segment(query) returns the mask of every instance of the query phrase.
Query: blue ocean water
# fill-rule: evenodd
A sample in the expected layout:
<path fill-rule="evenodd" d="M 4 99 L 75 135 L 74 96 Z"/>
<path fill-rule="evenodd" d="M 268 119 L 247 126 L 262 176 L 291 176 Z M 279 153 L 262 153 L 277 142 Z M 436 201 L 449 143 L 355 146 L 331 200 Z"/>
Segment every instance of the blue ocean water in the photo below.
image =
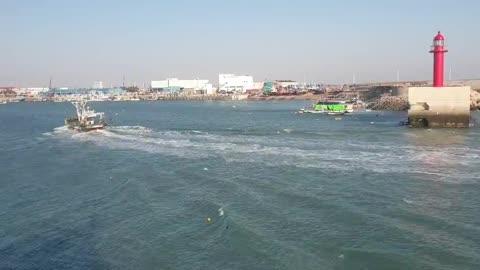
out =
<path fill-rule="evenodd" d="M 97 111 L 105 111 L 112 125 L 105 130 L 80 134 L 62 127 L 64 118 L 74 113 L 74 107 L 67 103 L 23 103 L 0 105 L 0 269 L 480 269 L 480 128 L 460 129 L 409 129 L 396 124 L 407 117 L 405 113 L 371 112 L 338 118 L 318 115 L 298 115 L 293 113 L 308 102 L 113 102 L 91 103 Z"/>

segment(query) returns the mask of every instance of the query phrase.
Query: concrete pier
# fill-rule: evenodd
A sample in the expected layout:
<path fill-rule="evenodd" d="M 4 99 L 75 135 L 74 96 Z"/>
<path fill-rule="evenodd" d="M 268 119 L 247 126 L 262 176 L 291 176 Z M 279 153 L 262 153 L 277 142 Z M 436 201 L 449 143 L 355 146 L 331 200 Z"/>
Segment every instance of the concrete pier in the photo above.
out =
<path fill-rule="evenodd" d="M 449 127 L 468 128 L 470 121 L 470 97 L 471 87 L 411 87 L 408 91 L 408 100 L 410 108 L 408 112 L 408 118 L 410 127 Z"/>

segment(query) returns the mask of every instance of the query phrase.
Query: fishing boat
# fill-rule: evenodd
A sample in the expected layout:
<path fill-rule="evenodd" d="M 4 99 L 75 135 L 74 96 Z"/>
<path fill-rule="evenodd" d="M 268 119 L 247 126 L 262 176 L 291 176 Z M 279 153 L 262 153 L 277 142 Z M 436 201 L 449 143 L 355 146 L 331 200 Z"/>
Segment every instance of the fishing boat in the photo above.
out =
<path fill-rule="evenodd" d="M 104 112 L 96 112 L 87 106 L 88 101 L 78 101 L 76 102 L 70 102 L 76 107 L 77 116 L 68 118 L 65 119 L 65 125 L 70 129 L 79 131 L 83 131 L 85 132 L 94 130 L 103 129 L 106 125 L 104 118 Z"/>
<path fill-rule="evenodd" d="M 321 100 L 311 106 L 308 106 L 300 110 L 299 113 L 310 113 L 317 114 L 338 115 L 343 115 L 347 113 L 351 113 L 353 111 L 345 102 L 335 101 L 327 101 Z"/>

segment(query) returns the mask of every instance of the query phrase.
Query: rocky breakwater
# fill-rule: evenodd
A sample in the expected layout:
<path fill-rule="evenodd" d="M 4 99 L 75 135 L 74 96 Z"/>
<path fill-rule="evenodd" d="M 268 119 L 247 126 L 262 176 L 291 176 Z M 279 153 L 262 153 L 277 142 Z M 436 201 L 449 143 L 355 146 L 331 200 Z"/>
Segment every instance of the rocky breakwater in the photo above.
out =
<path fill-rule="evenodd" d="M 470 107 L 471 110 L 480 110 L 480 90 L 471 90 L 470 97 L 471 102 Z"/>
<path fill-rule="evenodd" d="M 408 110 L 409 106 L 408 101 L 404 98 L 396 96 L 391 96 L 387 94 L 380 97 L 370 101 L 367 106 L 368 109 L 376 110 L 397 111 L 401 111 Z M 470 97 L 470 109 L 473 111 L 480 110 L 480 89 L 476 90 L 471 90 Z"/>
<path fill-rule="evenodd" d="M 393 96 L 386 94 L 385 94 L 375 99 L 368 102 L 367 109 L 377 110 L 388 111 L 405 111 L 407 110 L 409 106 L 408 102 L 405 98 L 397 96 Z"/>

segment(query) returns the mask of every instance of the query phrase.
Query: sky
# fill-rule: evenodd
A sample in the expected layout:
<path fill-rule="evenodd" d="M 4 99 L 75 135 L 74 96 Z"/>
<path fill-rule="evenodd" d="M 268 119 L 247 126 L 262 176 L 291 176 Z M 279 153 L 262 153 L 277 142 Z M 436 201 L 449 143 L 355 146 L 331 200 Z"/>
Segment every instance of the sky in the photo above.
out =
<path fill-rule="evenodd" d="M 121 85 L 124 77 L 127 84 L 148 85 L 150 81 L 174 77 L 185 79 L 208 79 L 216 85 L 219 73 L 250 74 L 257 81 L 287 79 L 319 83 L 352 83 L 354 75 L 357 83 L 395 81 L 399 72 L 401 81 L 432 79 L 432 55 L 428 53 L 434 37 L 439 29 L 445 36 L 449 52 L 446 57 L 446 78 L 458 79 L 480 78 L 480 51 L 479 18 L 480 0 L 395 0 L 332 0 L 328 1 L 318 0 L 169 0 L 0 0 L 0 86 L 47 87 L 51 76 L 54 87 L 89 87 L 95 81 L 103 81 L 106 86 Z"/>

